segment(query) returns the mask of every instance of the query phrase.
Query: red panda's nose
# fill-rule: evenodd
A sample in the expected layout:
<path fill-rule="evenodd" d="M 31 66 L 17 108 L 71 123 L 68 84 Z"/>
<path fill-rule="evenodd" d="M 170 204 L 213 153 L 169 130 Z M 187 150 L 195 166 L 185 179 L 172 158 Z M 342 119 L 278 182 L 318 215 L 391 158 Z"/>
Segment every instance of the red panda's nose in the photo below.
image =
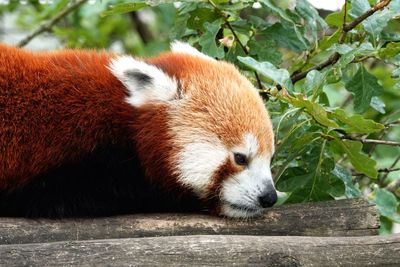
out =
<path fill-rule="evenodd" d="M 264 208 L 273 206 L 276 203 L 277 199 L 277 194 L 275 190 L 270 190 L 265 194 L 261 196 L 258 198 L 260 205 Z"/>

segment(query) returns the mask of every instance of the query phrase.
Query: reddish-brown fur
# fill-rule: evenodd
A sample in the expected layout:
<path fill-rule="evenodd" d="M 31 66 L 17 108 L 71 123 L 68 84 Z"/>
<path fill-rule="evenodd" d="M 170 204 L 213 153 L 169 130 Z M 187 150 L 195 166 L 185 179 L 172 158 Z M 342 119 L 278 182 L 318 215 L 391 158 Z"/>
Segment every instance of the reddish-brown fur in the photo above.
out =
<path fill-rule="evenodd" d="M 243 134 L 248 133 L 254 134 L 259 143 L 259 153 L 271 155 L 273 150 L 273 137 L 271 124 L 262 102 L 250 83 L 230 64 L 205 59 L 180 53 L 166 53 L 146 61 L 157 66 L 171 76 L 175 77 L 183 93 L 188 93 L 196 101 L 185 104 L 176 117 L 170 115 L 166 102 L 152 103 L 136 108 L 125 102 L 128 91 L 107 67 L 115 55 L 104 52 L 68 50 L 48 53 L 33 53 L 0 44 L 0 190 L 12 190 L 24 186 L 37 176 L 61 165 L 67 161 L 76 160 L 100 146 L 109 143 L 127 144 L 133 142 L 147 178 L 152 180 L 169 190 L 188 191 L 177 183 L 174 163 L 184 145 L 176 136 L 178 133 L 189 136 L 195 131 L 203 135 L 212 134 L 217 136 L 229 150 L 243 141 Z M 241 171 L 241 166 L 234 165 L 230 158 L 215 172 L 207 199 L 217 199 L 221 184 L 229 175 Z"/>
<path fill-rule="evenodd" d="M 92 151 L 98 146 L 106 142 L 123 144 L 137 140 L 139 155 L 144 154 L 143 166 L 152 161 L 151 165 L 158 168 L 146 169 L 147 174 L 152 177 L 168 176 L 166 158 L 158 158 L 162 149 L 170 149 L 164 125 L 166 119 L 163 106 L 144 107 L 139 111 L 125 102 L 127 91 L 106 67 L 113 55 L 103 52 L 69 50 L 49 53 L 32 53 L 0 44 L 0 190 L 10 190 L 24 185 L 37 175 L 56 167 L 69 160 L 77 160 L 83 155 Z M 165 179 L 165 184 L 171 181 Z"/>
<path fill-rule="evenodd" d="M 147 61 L 160 67 L 171 76 L 176 76 L 184 91 L 190 89 L 190 95 L 196 99 L 194 105 L 185 106 L 185 110 L 182 117 L 187 117 L 190 124 L 200 124 L 204 129 L 214 133 L 230 148 L 242 142 L 243 133 L 251 133 L 255 134 L 260 144 L 260 151 L 272 153 L 273 149 L 273 136 L 272 127 L 264 106 L 256 91 L 250 90 L 252 86 L 248 80 L 241 76 L 234 66 L 225 62 L 219 61 L 213 61 L 180 53 L 170 54 L 166 53 Z M 224 120 L 213 121 L 213 118 L 221 118 L 221 113 L 224 113 Z M 197 115 L 202 112 L 207 114 L 207 118 L 205 119 Z M 238 93 L 232 93 L 236 88 L 239 89 Z M 215 117 L 212 113 L 216 113 Z"/>

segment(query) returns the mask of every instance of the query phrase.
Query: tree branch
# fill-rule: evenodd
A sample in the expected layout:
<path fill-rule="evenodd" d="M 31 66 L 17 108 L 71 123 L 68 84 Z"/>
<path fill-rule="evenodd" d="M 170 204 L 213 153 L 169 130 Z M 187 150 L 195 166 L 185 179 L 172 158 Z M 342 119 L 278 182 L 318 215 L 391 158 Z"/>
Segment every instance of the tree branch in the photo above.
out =
<path fill-rule="evenodd" d="M 378 172 L 388 173 L 398 171 L 400 170 L 400 168 L 382 168 L 384 169 L 379 169 Z"/>
<path fill-rule="evenodd" d="M 364 144 L 376 144 L 383 145 L 396 146 L 400 146 L 400 142 L 384 140 L 369 139 L 363 138 L 357 138 L 349 136 L 343 135 L 345 136 L 341 136 L 341 139 L 348 140 L 358 141 Z"/>
<path fill-rule="evenodd" d="M 343 30 L 346 32 L 348 32 L 353 29 L 364 20 L 368 18 L 368 17 L 372 15 L 379 10 L 380 10 L 387 6 L 391 1 L 392 0 L 382 0 L 376 4 L 370 9 L 352 21 L 352 22 L 345 25 L 344 24 Z"/>
<path fill-rule="evenodd" d="M 363 21 L 372 15 L 376 12 L 382 9 L 388 5 L 392 0 L 382 0 L 367 11 L 349 23 L 345 23 L 345 19 L 347 14 L 347 0 L 345 3 L 345 9 L 344 22 L 342 28 L 341 34 L 339 38 L 338 43 L 343 44 L 347 36 L 347 33 L 353 29 Z M 309 72 L 313 70 L 320 70 L 337 62 L 341 55 L 337 51 L 326 60 L 309 69 L 302 72 L 295 71 L 291 78 L 292 82 L 295 83 L 300 80 L 306 77 Z"/>
<path fill-rule="evenodd" d="M 39 27 L 30 34 L 20 41 L 17 45 L 19 47 L 23 47 L 26 45 L 33 39 L 39 35 L 45 32 L 50 31 L 52 27 L 56 24 L 63 18 L 86 2 L 88 1 L 86 0 L 77 0 L 77 1 L 68 6 L 57 15 L 51 19 L 42 23 Z"/>
<path fill-rule="evenodd" d="M 152 33 L 148 28 L 148 27 L 142 20 L 138 14 L 137 11 L 134 11 L 129 13 L 131 19 L 134 25 L 135 29 L 140 37 L 143 43 L 143 44 L 147 44 L 151 42 L 154 38 L 153 34 Z"/>

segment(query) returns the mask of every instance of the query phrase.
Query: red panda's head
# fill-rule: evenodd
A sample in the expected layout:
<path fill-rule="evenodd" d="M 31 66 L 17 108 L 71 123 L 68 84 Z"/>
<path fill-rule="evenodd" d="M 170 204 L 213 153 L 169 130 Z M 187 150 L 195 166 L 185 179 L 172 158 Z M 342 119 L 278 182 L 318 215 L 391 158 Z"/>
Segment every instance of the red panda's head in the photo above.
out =
<path fill-rule="evenodd" d="M 141 160 L 147 175 L 154 179 L 159 179 L 163 175 L 172 177 L 172 182 L 190 190 L 220 214 L 232 217 L 248 217 L 259 214 L 263 208 L 271 206 L 276 202 L 277 197 L 270 171 L 270 162 L 274 149 L 273 133 L 271 123 L 263 102 L 254 86 L 231 64 L 208 57 L 187 44 L 176 42 L 172 44 L 172 51 L 151 59 L 139 61 L 127 56 L 114 58 L 110 66 L 111 71 L 127 88 L 130 94 L 126 101 L 137 108 L 142 119 L 139 133 L 135 136 Z"/>

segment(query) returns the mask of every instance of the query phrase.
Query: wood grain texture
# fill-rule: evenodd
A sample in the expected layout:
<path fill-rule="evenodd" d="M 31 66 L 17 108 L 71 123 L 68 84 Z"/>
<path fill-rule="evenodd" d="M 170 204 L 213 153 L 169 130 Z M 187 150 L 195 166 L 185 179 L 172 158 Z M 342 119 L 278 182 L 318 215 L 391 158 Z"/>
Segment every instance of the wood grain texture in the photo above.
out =
<path fill-rule="evenodd" d="M 185 236 L 163 237 L 77 241 L 15 245 L 0 245 L 0 265 L 5 266 L 100 266 L 239 266 L 395 266 L 400 265 L 400 235 L 384 236 L 350 237 L 308 237 L 286 236 L 279 237 L 273 236 L 209 236 Z"/>
<path fill-rule="evenodd" d="M 42 243 L 46 242 L 100 239 L 166 236 L 199 235 L 245 235 L 268 236 L 286 235 L 309 236 L 353 236 L 374 235 L 378 233 L 379 221 L 375 206 L 363 200 L 340 200 L 324 202 L 287 205 L 268 209 L 262 217 L 246 221 L 229 219 L 199 214 L 147 214 L 91 219 L 47 220 L 37 220 L 18 218 L 0 218 L 0 244 Z"/>

